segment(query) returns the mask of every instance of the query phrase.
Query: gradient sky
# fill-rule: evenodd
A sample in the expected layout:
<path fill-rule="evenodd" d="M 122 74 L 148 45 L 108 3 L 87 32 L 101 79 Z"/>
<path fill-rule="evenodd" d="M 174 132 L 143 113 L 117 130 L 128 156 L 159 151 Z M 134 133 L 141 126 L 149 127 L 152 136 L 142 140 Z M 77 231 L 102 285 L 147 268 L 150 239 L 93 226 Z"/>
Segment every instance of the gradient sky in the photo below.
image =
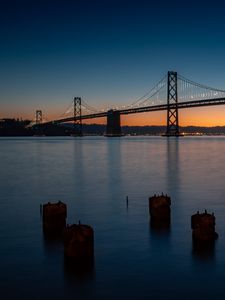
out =
<path fill-rule="evenodd" d="M 54 118 L 62 114 L 75 96 L 82 96 L 91 106 L 100 107 L 121 104 L 129 104 L 141 96 L 147 91 L 170 70 L 174 70 L 186 77 L 195 81 L 218 88 L 225 89 L 225 20 L 224 16 L 225 4 L 221 1 L 132 1 L 114 0 L 96 1 L 92 0 L 56 1 L 9 1 L 1 1 L 0 14 L 0 117 L 14 117 L 33 118 L 36 109 L 42 109 L 44 116 L 48 119 Z M 180 124 L 185 125 L 225 125 L 225 106 L 190 109 L 180 111 Z M 134 115 L 123 117 L 123 124 L 149 125 L 166 124 L 166 112 Z"/>

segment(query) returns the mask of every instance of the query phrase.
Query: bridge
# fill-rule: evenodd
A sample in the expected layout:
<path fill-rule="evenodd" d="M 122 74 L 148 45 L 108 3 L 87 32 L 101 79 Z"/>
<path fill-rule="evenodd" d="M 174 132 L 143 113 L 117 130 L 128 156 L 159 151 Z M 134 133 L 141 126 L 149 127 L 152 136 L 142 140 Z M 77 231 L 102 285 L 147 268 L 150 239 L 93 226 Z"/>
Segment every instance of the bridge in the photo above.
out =
<path fill-rule="evenodd" d="M 124 115 L 141 113 L 145 112 L 162 111 L 167 111 L 167 129 L 164 136 L 180 136 L 179 125 L 179 109 L 199 107 L 205 106 L 224 105 L 225 103 L 225 91 L 197 83 L 177 74 L 177 72 L 169 71 L 154 87 L 143 96 L 125 107 L 106 109 L 99 111 L 89 105 L 79 97 L 75 97 L 69 110 L 68 110 L 58 119 L 46 122 L 42 122 L 42 114 L 41 110 L 36 110 L 36 126 L 40 126 L 43 124 L 58 124 L 68 122 L 73 122 L 74 126 L 74 135 L 82 136 L 82 120 L 107 117 L 106 135 L 110 137 L 117 136 L 121 136 L 121 116 Z M 65 116 L 66 113 L 71 112 L 71 107 L 72 107 L 72 116 Z"/>

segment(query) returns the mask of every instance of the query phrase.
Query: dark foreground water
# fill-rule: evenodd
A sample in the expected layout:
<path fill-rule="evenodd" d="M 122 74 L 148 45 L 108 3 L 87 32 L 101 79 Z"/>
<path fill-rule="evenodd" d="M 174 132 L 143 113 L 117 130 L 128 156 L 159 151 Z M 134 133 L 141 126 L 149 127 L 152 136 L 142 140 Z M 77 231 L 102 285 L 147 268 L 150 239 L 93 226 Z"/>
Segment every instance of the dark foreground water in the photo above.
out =
<path fill-rule="evenodd" d="M 224 299 L 225 293 L 225 137 L 188 137 L 178 139 L 157 137 L 111 138 L 0 138 L 0 145 L 0 264 L 0 299 L 144 299 Z M 95 231 L 95 257 L 93 265 L 83 272 L 64 268 L 63 247 L 60 241 L 45 240 L 43 236 L 39 205 L 46 202 L 59 200 L 68 204 L 68 223 L 81 222 L 92 225 Z M 216 215 L 217 230 L 219 237 L 214 247 L 206 253 L 196 252 L 192 246 L 190 223 L 190 216 L 197 211 L 206 209 Z M 161 192 L 168 193 L 172 199 L 172 220 L 170 228 L 166 230 L 151 229 L 148 211 L 148 197 Z M 129 202 L 128 208 L 125 201 L 128 194 Z"/>

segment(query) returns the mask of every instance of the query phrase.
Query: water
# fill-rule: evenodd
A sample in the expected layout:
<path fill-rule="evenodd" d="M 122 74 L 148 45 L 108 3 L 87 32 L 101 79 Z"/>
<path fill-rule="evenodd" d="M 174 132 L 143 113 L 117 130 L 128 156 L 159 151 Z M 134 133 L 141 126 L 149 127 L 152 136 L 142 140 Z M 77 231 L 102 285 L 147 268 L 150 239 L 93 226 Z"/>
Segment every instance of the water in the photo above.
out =
<path fill-rule="evenodd" d="M 0 271 L 0 297 L 5 300 L 10 299 L 148 299 L 186 299 L 194 298 L 224 299 L 225 295 L 224 277 L 225 271 L 225 168 L 224 160 L 225 146 L 225 137 L 187 137 L 183 138 L 141 137 L 105 138 L 101 137 L 69 138 L 44 138 L 0 138 L 1 171 L 0 176 Z M 65 269 L 63 257 L 63 246 L 60 240 L 47 240 L 43 237 L 39 203 L 59 200 L 68 204 L 68 223 L 81 222 L 92 225 L 95 231 L 95 263 L 83 272 Z M 219 237 L 213 249 L 206 253 L 197 253 L 193 250 L 190 225 L 190 216 L 198 210 L 202 211 L 205 209 L 216 214 L 216 227 Z M 172 221 L 169 229 L 160 231 L 150 227 L 148 208 L 148 197 L 161 192 L 168 193 L 172 199 Z M 126 204 L 126 195 L 130 196 L 128 206 Z"/>

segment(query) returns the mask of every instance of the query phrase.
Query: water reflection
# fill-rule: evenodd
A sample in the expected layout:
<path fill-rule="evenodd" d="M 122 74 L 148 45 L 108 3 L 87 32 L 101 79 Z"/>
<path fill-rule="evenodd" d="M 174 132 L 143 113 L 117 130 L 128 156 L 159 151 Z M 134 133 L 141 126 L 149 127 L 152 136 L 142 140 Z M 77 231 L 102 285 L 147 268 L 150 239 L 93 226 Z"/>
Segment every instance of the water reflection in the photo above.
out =
<path fill-rule="evenodd" d="M 85 181 L 85 173 L 84 175 L 85 168 L 84 164 L 86 160 L 85 159 L 85 155 L 84 146 L 82 142 L 82 138 L 80 138 L 76 137 L 75 139 L 74 137 L 74 143 L 72 144 L 73 148 L 73 154 L 71 158 L 71 163 L 73 163 L 73 169 L 75 176 L 73 176 L 73 187 L 75 194 L 77 193 L 82 185 Z M 76 186 L 76 190 L 75 188 Z"/>
<path fill-rule="evenodd" d="M 179 189 L 180 181 L 179 159 L 179 139 L 175 137 L 169 137 L 171 138 L 167 138 L 167 152 L 166 150 L 167 156 L 167 181 L 168 189 L 169 193 L 174 192 L 172 193 L 177 193 Z"/>
<path fill-rule="evenodd" d="M 108 139 L 107 144 L 107 151 L 108 163 L 107 167 L 108 175 L 109 181 L 108 179 L 109 188 L 111 188 L 111 186 L 116 186 L 115 192 L 116 194 L 118 190 L 121 190 L 121 186 L 122 182 L 121 177 L 121 168 L 122 164 L 121 157 L 121 142 L 120 138 L 115 144 L 114 140 Z"/>
<path fill-rule="evenodd" d="M 204 262 L 208 261 L 210 262 L 214 261 L 215 257 L 215 241 L 209 242 L 198 242 L 192 241 L 192 255 L 194 259 L 200 262 Z"/>
<path fill-rule="evenodd" d="M 170 240 L 170 236 L 171 232 L 170 222 L 157 222 L 153 220 L 150 220 L 149 226 L 150 230 L 150 239 L 151 247 L 158 249 L 159 245 L 163 247 L 164 249 L 168 249 L 168 241 Z"/>
<path fill-rule="evenodd" d="M 116 140 L 112 139 L 108 139 L 107 142 L 107 146 L 106 150 L 108 160 L 107 162 L 106 169 L 106 173 L 107 179 L 105 189 L 109 206 L 112 212 L 115 216 L 117 215 L 121 208 L 122 202 L 121 202 L 116 199 L 121 199 L 121 195 L 123 190 L 122 167 L 121 152 L 122 142 L 119 138 L 115 138 Z"/>
<path fill-rule="evenodd" d="M 92 281 L 95 277 L 95 261 L 94 256 L 88 259 L 79 259 L 71 261 L 69 260 L 64 259 L 64 270 L 65 278 L 68 282 L 73 283 L 85 282 Z"/>
<path fill-rule="evenodd" d="M 44 249 L 46 253 L 47 256 L 51 256 L 55 254 L 56 255 L 63 255 L 63 241 L 61 236 L 57 235 L 50 235 L 43 232 L 43 243 Z"/>
<path fill-rule="evenodd" d="M 151 218 L 150 223 L 150 225 L 151 233 L 155 235 L 161 236 L 165 236 L 170 234 L 170 219 L 163 221 L 161 221 L 155 220 Z"/>

